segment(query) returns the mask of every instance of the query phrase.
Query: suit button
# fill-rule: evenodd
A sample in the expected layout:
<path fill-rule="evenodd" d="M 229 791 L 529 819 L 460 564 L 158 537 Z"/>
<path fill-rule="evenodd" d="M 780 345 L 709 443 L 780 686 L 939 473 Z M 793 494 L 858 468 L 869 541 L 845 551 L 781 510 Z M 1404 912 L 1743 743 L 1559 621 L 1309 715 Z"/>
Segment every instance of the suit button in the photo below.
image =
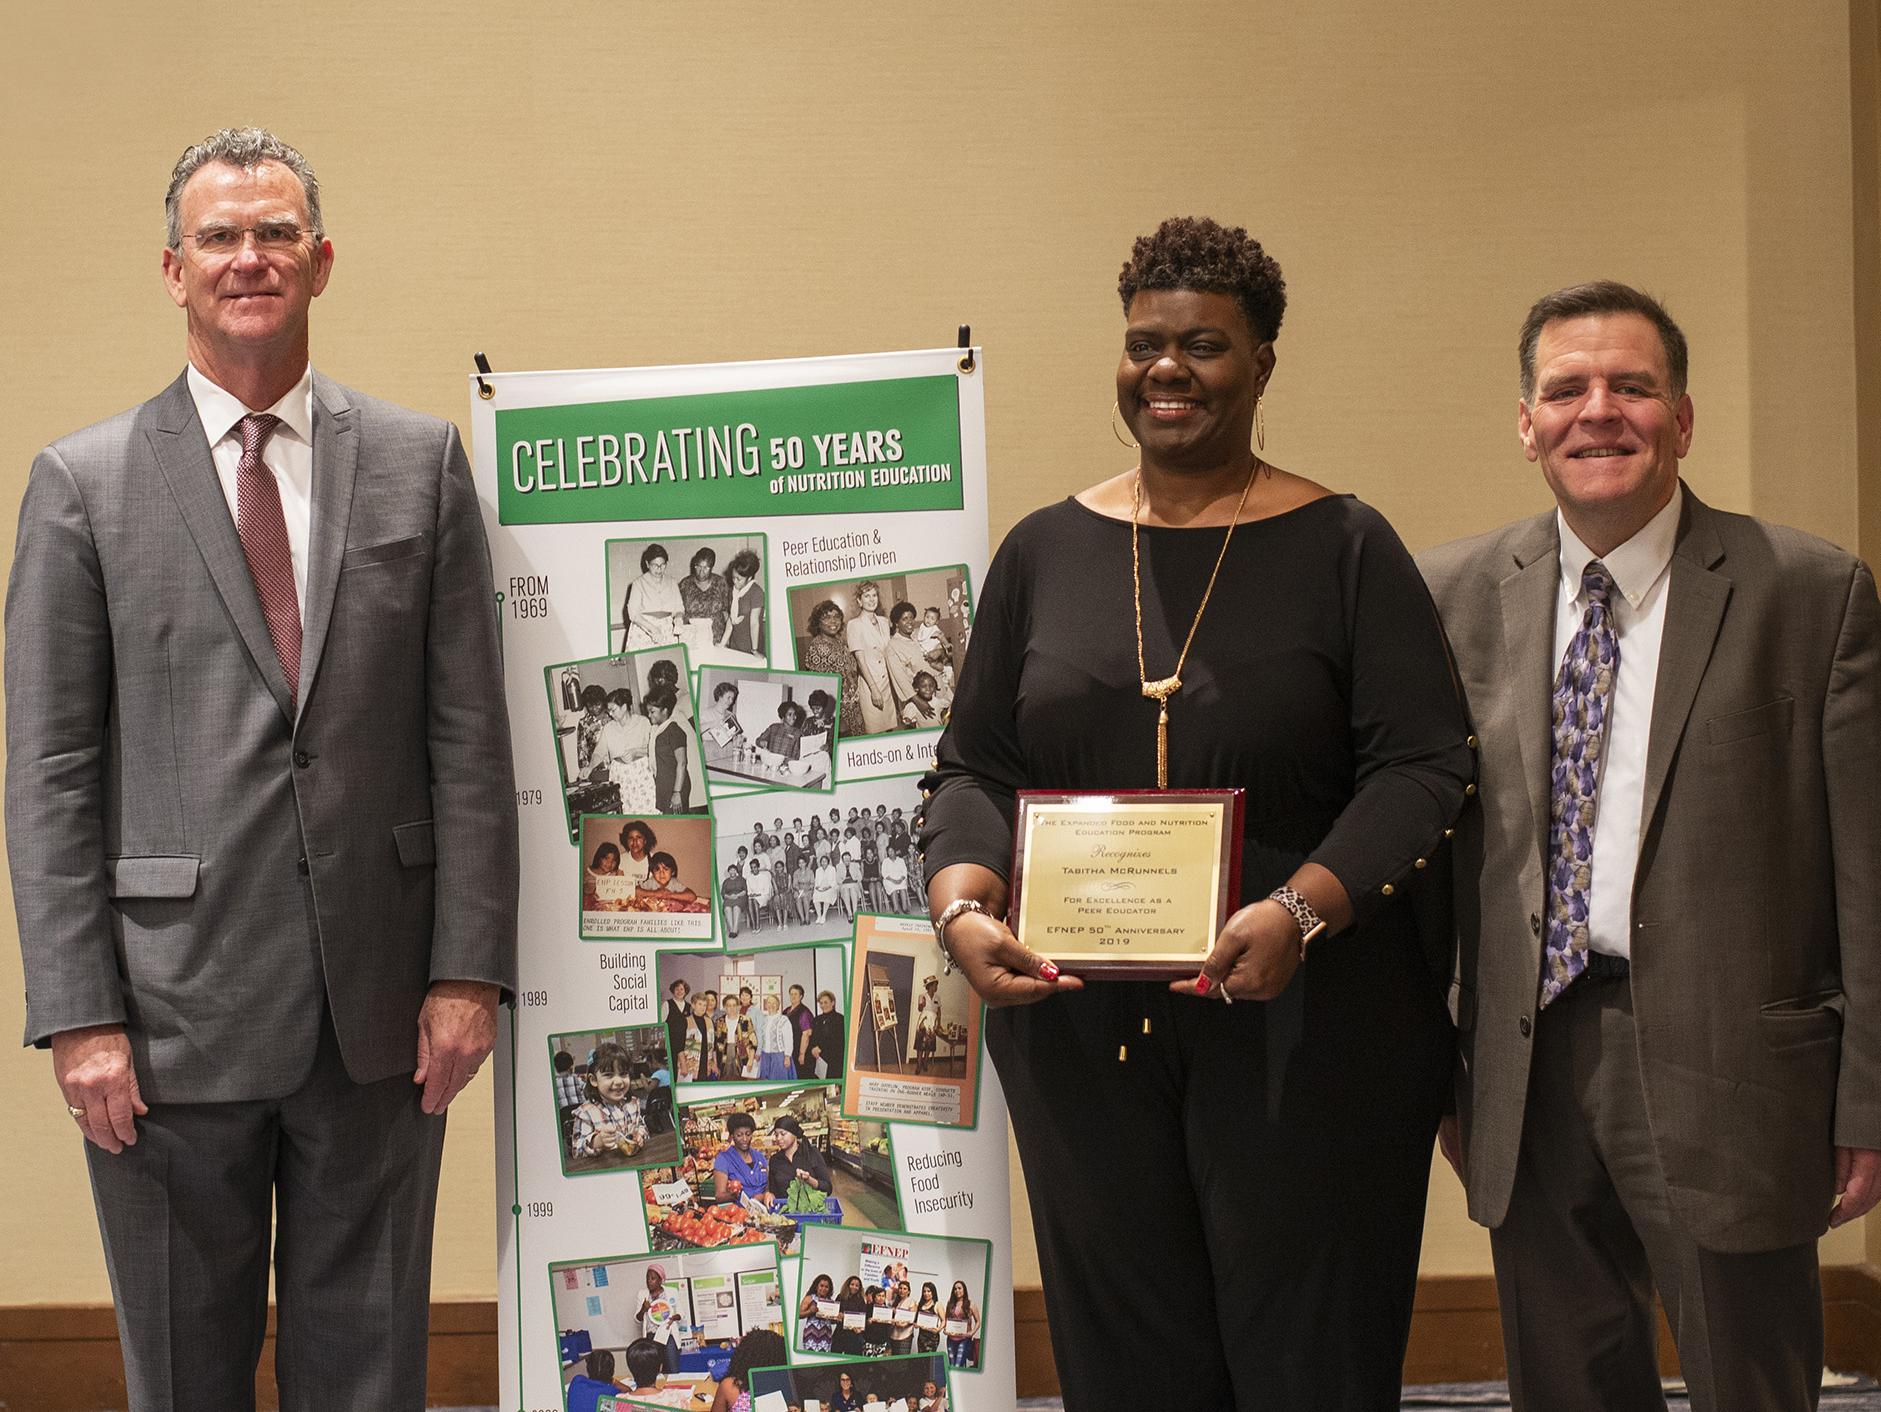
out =
<path fill-rule="evenodd" d="M 1532 1027 L 1530 1019 L 1526 1014 L 1520 1017 L 1518 1025 L 1519 1031 L 1522 1037 L 1526 1038 L 1530 1036 Z"/>
<path fill-rule="evenodd" d="M 301 875 L 305 876 L 309 875 L 310 870 L 308 861 L 304 854 L 297 858 L 297 870 Z"/>
<path fill-rule="evenodd" d="M 1530 919 L 1531 932 L 1538 937 L 1541 933 L 1541 920 L 1537 914 L 1531 914 Z"/>
<path fill-rule="evenodd" d="M 305 769 L 309 767 L 311 763 L 311 758 L 305 751 L 296 751 L 293 757 L 293 760 L 296 767 L 300 769 Z"/>

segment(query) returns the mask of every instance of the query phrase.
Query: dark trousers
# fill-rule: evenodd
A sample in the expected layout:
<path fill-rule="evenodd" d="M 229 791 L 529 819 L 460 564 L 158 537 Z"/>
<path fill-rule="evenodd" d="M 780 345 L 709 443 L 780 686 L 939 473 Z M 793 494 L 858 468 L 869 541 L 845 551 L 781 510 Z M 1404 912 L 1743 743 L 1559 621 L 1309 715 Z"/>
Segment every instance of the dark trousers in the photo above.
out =
<path fill-rule="evenodd" d="M 86 1151 L 116 1308 L 132 1412 L 243 1412 L 254 1407 L 254 1380 L 266 1327 L 271 1228 L 277 1299 L 276 1372 L 283 1412 L 424 1408 L 432 1229 L 445 1120 L 424 1115 L 408 1074 L 362 1087 L 347 1077 L 329 1020 L 309 1075 L 295 1092 L 277 1101 L 158 1105 L 137 1122 L 139 1141 L 116 1157 L 88 1144 Z"/>
<path fill-rule="evenodd" d="M 1185 999 L 1156 984 L 1102 983 L 1036 1005 L 988 1012 L 987 1042 L 1006 1094 L 1029 1189 L 1054 1351 L 1067 1412 L 1140 1412 L 1144 1376 L 1172 1378 L 1183 1406 L 1242 1412 L 1395 1412 L 1412 1306 L 1434 1132 L 1452 1062 L 1449 1023 L 1413 949 L 1340 940 L 1349 954 L 1312 961 L 1283 998 L 1269 1005 Z"/>
<path fill-rule="evenodd" d="M 1805 1412 L 1818 1406 L 1824 1330 L 1815 1244 L 1733 1255 L 1706 1250 L 1674 1228 L 1641 1082 L 1629 984 L 1618 980 L 1579 981 L 1543 1011 L 1536 1028 L 1522 1143 L 1508 1214 L 1492 1239 L 1513 1405 L 1520 1412 L 1664 1412 L 1656 1355 L 1655 1286 L 1666 1310 L 1695 1412 Z"/>

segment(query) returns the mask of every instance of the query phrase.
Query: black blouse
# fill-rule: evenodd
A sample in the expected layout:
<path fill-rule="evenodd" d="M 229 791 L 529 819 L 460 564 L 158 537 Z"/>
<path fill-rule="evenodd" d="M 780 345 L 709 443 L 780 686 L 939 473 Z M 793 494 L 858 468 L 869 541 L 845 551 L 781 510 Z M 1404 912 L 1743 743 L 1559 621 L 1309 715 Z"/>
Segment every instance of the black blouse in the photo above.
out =
<path fill-rule="evenodd" d="M 1397 883 L 1434 852 L 1462 806 L 1474 767 L 1465 721 L 1436 612 L 1409 555 L 1382 516 L 1351 496 L 1332 496 L 1237 528 L 1169 708 L 1169 786 L 1245 788 L 1243 901 L 1265 896 L 1307 859 L 1327 867 L 1345 887 L 1361 926 Z M 1016 788 L 1087 790 L 1154 787 L 1157 704 L 1141 695 L 1133 624 L 1130 526 L 1068 499 L 1021 520 L 1001 544 L 980 595 L 975 629 L 929 788 L 922 838 L 926 876 L 962 861 L 1009 873 Z M 1171 673 L 1219 551 L 1225 527 L 1140 529 L 1144 661 L 1152 680 Z"/>

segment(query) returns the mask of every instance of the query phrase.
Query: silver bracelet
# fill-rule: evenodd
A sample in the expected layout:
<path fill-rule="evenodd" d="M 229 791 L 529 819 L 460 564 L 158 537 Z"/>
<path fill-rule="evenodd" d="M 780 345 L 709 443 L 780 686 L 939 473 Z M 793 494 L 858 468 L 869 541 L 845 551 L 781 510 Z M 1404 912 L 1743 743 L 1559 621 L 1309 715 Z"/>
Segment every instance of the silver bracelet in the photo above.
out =
<path fill-rule="evenodd" d="M 1305 958 L 1308 943 L 1326 929 L 1326 924 L 1303 895 L 1289 886 L 1283 885 L 1269 894 L 1269 899 L 1278 903 L 1293 917 L 1300 932 L 1300 950 L 1301 960 Z"/>
<path fill-rule="evenodd" d="M 943 974 L 952 974 L 958 967 L 945 936 L 946 928 L 962 914 L 969 912 L 990 916 L 990 912 L 979 901 L 969 898 L 959 898 L 947 905 L 932 924 L 935 938 L 944 960 Z"/>

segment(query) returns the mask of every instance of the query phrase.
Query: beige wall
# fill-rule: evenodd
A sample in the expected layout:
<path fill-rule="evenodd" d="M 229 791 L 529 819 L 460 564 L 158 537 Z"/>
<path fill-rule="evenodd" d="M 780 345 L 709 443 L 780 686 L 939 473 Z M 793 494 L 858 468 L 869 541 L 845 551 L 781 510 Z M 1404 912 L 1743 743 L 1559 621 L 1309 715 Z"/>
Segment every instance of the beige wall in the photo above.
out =
<path fill-rule="evenodd" d="M 324 179 L 339 265 L 318 311 L 315 361 L 342 381 L 462 421 L 472 349 L 510 369 L 765 357 L 938 344 L 966 319 L 985 344 L 994 533 L 1030 508 L 1128 464 L 1106 429 L 1119 318 L 1112 288 L 1130 239 L 1171 213 L 1206 212 L 1250 225 L 1284 264 L 1294 293 L 1268 409 L 1271 456 L 1380 505 L 1414 547 L 1495 524 L 1545 503 L 1514 442 L 1513 328 L 1536 293 L 1595 274 L 1634 280 L 1666 296 L 1693 339 L 1698 432 L 1688 474 L 1701 495 L 1854 543 L 1859 511 L 1881 525 L 1857 478 L 1848 5 L 1734 0 L 1552 10 L 1472 0 L 1436 5 L 1195 3 L 1173 11 L 1097 0 L 890 5 L 363 3 L 205 13 L 118 3 L 10 6 L 4 201 L 0 205 L 0 504 L 15 505 L 32 451 L 53 437 L 150 395 L 180 367 L 181 323 L 157 282 L 160 187 L 183 145 L 226 121 L 266 121 L 306 149 Z M 79 1155 L 40 1053 L 0 1049 L 1 1304 L 106 1298 Z M 448 1148 L 436 1285 L 440 1297 L 487 1297 L 493 1289 L 489 1088 L 461 1099 Z M 1487 1250 L 1439 1172 L 1425 1251 L 1430 1272 L 1484 1272 Z M 0 944 L 0 1035 L 20 1026 L 18 958 Z M 1859 1231 L 1827 1246 L 1837 1262 L 1863 1258 Z"/>

